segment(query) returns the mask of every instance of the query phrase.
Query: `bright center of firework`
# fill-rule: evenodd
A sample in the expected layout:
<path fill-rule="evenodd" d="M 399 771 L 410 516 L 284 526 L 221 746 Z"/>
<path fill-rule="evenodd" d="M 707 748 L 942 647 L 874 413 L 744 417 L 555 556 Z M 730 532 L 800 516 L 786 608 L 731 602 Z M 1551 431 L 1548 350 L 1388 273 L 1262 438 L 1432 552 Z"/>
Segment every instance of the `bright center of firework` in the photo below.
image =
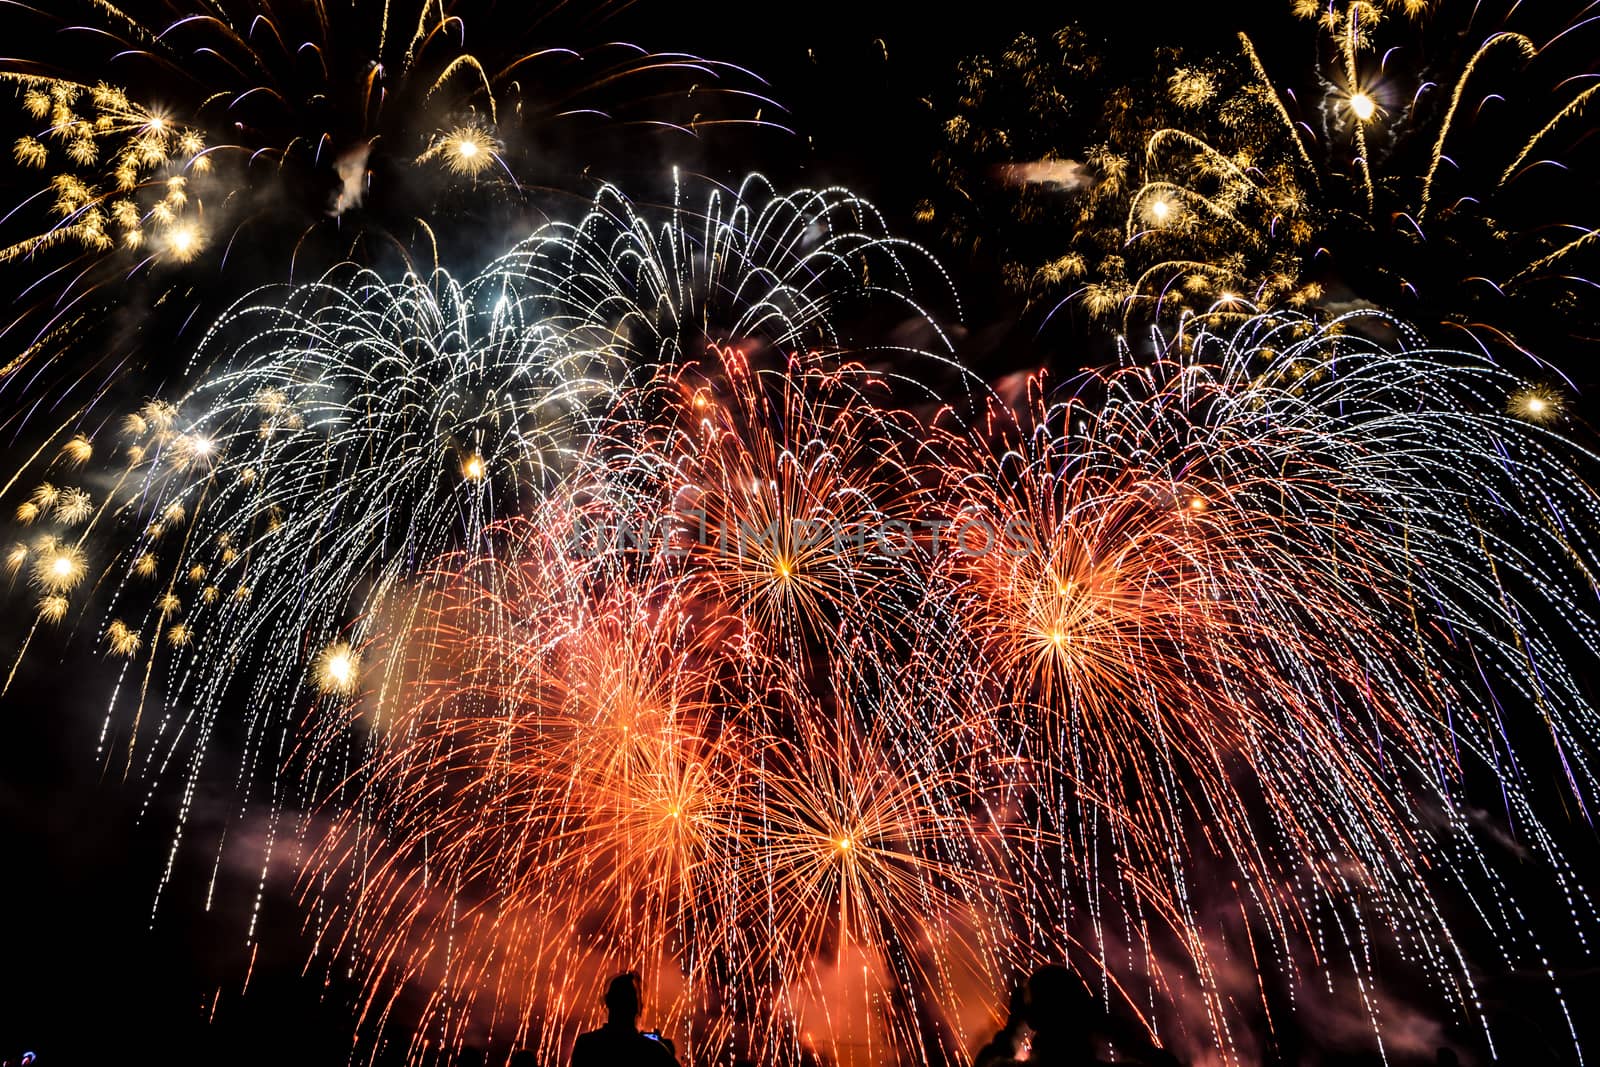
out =
<path fill-rule="evenodd" d="M 485 477 L 486 471 L 485 463 L 481 456 L 474 454 L 464 464 L 462 470 L 463 476 L 469 481 L 480 481 Z"/>
<path fill-rule="evenodd" d="M 1166 200 L 1162 199 L 1153 202 L 1150 209 L 1152 215 L 1158 223 L 1164 223 L 1170 217 L 1172 209 L 1171 204 Z"/>
<path fill-rule="evenodd" d="M 73 562 L 69 557 L 63 556 L 57 556 L 52 563 L 52 569 L 54 574 L 62 578 L 66 578 L 71 576 L 73 569 Z"/>
<path fill-rule="evenodd" d="M 774 570 L 777 577 L 781 580 L 786 581 L 791 578 L 793 571 L 793 566 L 790 560 L 786 557 L 779 556 L 775 563 Z"/>
<path fill-rule="evenodd" d="M 1372 96 L 1364 92 L 1357 92 L 1348 99 L 1348 106 L 1352 114 L 1361 122 L 1370 122 L 1377 112 L 1377 102 Z"/>
<path fill-rule="evenodd" d="M 841 851 L 849 851 L 852 847 L 853 843 L 851 838 L 847 836 L 839 838 L 838 846 Z"/>
<path fill-rule="evenodd" d="M 159 132 L 164 130 L 166 126 L 166 122 L 164 118 L 160 116 L 155 116 L 150 121 L 149 125 L 152 130 Z"/>
<path fill-rule="evenodd" d="M 1562 414 L 1564 406 L 1563 398 L 1560 394 L 1546 387 L 1534 386 L 1518 391 L 1509 398 L 1508 409 L 1513 415 L 1533 422 L 1542 423 L 1554 421 Z"/>
<path fill-rule="evenodd" d="M 340 642 L 326 647 L 319 660 L 316 682 L 323 691 L 331 693 L 347 693 L 353 690 L 359 671 L 359 658 L 349 645 Z"/>
<path fill-rule="evenodd" d="M 429 151 L 419 158 L 419 162 L 440 157 L 448 168 L 459 175 L 475 176 L 491 164 L 496 144 L 487 131 L 475 126 L 465 126 L 450 131 L 437 141 Z"/>
<path fill-rule="evenodd" d="M 182 226 L 172 231 L 169 237 L 169 248 L 173 255 L 182 262 L 192 258 L 197 251 L 199 243 L 199 233 L 191 226 Z"/>
<path fill-rule="evenodd" d="M 1190 502 L 1189 506 L 1192 511 L 1204 511 L 1207 506 L 1206 500 L 1202 497 L 1196 496 Z"/>

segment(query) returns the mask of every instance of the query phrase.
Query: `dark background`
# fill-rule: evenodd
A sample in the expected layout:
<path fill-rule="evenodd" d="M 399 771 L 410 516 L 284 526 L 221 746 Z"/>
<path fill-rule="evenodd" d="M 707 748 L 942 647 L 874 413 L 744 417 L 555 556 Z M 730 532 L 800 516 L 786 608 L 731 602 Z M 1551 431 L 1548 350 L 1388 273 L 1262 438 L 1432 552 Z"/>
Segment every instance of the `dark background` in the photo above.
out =
<path fill-rule="evenodd" d="M 0 710 L 0 876 L 6 887 L 0 925 L 0 1061 L 34 1049 L 44 1064 L 137 1063 L 344 1063 L 350 1051 L 346 987 L 300 971 L 307 955 L 292 902 L 269 892 L 253 966 L 243 945 L 257 884 L 246 873 L 223 868 L 211 911 L 204 909 L 214 850 L 187 848 L 157 913 L 151 909 L 169 850 L 177 790 L 122 771 L 121 762 L 97 751 L 110 672 L 77 639 L 59 655 L 34 653 Z M 939 115 L 927 100 L 950 93 L 957 59 L 1002 47 L 1019 31 L 1049 32 L 1073 18 L 1104 39 L 1107 50 L 1138 57 L 1164 42 L 1226 50 L 1241 27 L 1265 39 L 1287 27 L 1287 0 L 1220 5 L 1152 1 L 1055 6 L 999 0 L 952 6 L 878 0 L 828 0 L 800 5 L 644 0 L 606 23 L 594 38 L 623 37 L 655 49 L 691 51 L 740 63 L 766 77 L 797 135 L 737 135 L 715 145 L 671 144 L 616 180 L 630 190 L 658 183 L 663 163 L 675 163 L 731 183 L 750 167 L 767 172 L 780 186 L 845 184 L 878 203 L 898 232 L 923 239 L 912 219 L 912 207 L 935 179 L 928 164 L 940 137 Z M 1512 1062 L 1546 1062 L 1562 1042 L 1543 975 L 1489 985 L 1513 1037 Z M 1010 363 L 1017 306 L 993 281 L 955 262 L 954 268 L 977 340 L 965 355 L 981 370 Z M 1592 971 L 1563 971 L 1561 979 L 1579 1012 L 1600 986 Z M 230 809 L 228 794 L 196 797 L 196 838 L 210 838 L 206 822 Z M 500 250 L 504 235 L 481 233 L 482 259 Z M 21 621 L 0 630 L 15 642 Z M 239 995 L 248 968 L 250 993 Z M 9 665 L 16 649 L 0 649 Z M 1051 357 L 1071 364 L 1073 352 Z M 7 51 L 32 51 L 13 41 Z"/>

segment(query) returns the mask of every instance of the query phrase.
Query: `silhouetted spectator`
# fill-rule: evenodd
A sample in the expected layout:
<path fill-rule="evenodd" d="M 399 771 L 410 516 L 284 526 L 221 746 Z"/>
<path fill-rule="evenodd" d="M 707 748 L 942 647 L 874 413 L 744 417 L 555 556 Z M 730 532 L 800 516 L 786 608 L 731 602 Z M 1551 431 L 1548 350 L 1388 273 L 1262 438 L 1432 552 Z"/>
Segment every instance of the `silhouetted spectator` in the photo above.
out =
<path fill-rule="evenodd" d="M 537 1067 L 537 1056 L 534 1049 L 525 1047 L 514 1052 L 510 1058 L 508 1067 Z"/>
<path fill-rule="evenodd" d="M 659 1034 L 641 1033 L 636 1026 L 642 1008 L 639 976 L 630 972 L 616 976 L 610 983 L 604 997 L 609 1019 L 601 1029 L 581 1034 L 574 1048 L 571 1067 L 677 1067 L 677 1061 L 670 1047 L 663 1042 Z"/>
<path fill-rule="evenodd" d="M 457 1067 L 485 1067 L 486 1057 L 483 1050 L 472 1046 L 466 1046 L 461 1049 L 457 1055 L 456 1060 Z"/>
<path fill-rule="evenodd" d="M 1459 1067 L 1460 1063 L 1459 1056 L 1452 1048 L 1446 1046 L 1438 1048 L 1436 1056 L 1436 1063 L 1437 1067 Z"/>

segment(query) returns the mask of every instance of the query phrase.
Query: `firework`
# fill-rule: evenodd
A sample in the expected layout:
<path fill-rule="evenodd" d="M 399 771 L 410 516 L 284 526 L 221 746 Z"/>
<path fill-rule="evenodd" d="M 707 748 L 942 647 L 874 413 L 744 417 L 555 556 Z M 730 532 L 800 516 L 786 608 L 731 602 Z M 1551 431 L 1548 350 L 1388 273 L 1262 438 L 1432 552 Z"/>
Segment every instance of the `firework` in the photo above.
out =
<path fill-rule="evenodd" d="M 952 474 L 948 521 L 1011 534 L 997 552 L 946 555 L 929 593 L 949 646 L 1003 751 L 1027 751 L 1015 788 L 1038 799 L 1040 826 L 1061 848 L 1043 863 L 1075 872 L 1040 924 L 1047 929 L 1076 910 L 1097 917 L 1081 949 L 1115 988 L 1203 1004 L 1208 1032 L 1173 1034 L 1178 1043 L 1241 1058 L 1216 988 L 1218 912 L 1247 916 L 1256 958 L 1344 973 L 1353 997 L 1376 987 L 1367 956 L 1380 927 L 1399 932 L 1398 951 L 1431 977 L 1460 1012 L 1483 1022 L 1464 946 L 1474 935 L 1447 922 L 1448 901 L 1491 863 L 1462 802 L 1470 778 L 1490 767 L 1533 851 L 1569 893 L 1580 928 L 1596 917 L 1538 814 L 1544 790 L 1534 766 L 1558 768 L 1578 805 L 1593 804 L 1592 712 L 1566 647 L 1594 654 L 1597 622 L 1589 565 L 1595 497 L 1563 467 L 1570 445 L 1510 411 L 1527 408 L 1528 388 L 1490 364 L 1369 339 L 1394 327 L 1376 317 L 1342 320 L 1330 331 L 1256 319 L 1234 335 L 1201 334 L 1162 361 L 1096 376 L 1059 406 L 1035 398 L 1018 412 L 1000 411 Z M 1496 712 L 1503 701 L 1546 709 L 1548 733 L 1502 765 L 1515 733 Z M 1543 956 L 1537 928 L 1500 942 L 1506 965 Z M 1504 885 L 1476 885 L 1480 915 L 1508 905 Z M 1229 890 L 1222 901 L 1192 884 L 1197 865 Z"/>
<path fill-rule="evenodd" d="M 464 559 L 422 579 L 427 593 L 406 595 L 398 622 L 414 636 L 370 649 L 385 698 L 356 706 L 375 744 L 353 756 L 378 772 L 362 776 L 363 800 L 338 803 L 312 888 L 332 906 L 325 934 L 337 959 L 347 948 L 365 961 L 369 1012 L 407 985 L 436 983 L 421 1035 L 456 1044 L 479 1002 L 517 1028 L 540 1024 L 531 1007 L 582 1003 L 607 977 L 594 964 L 645 953 L 650 964 L 673 961 L 713 900 L 704 891 L 704 839 L 719 832 L 727 800 L 725 751 L 716 746 L 706 685 L 685 644 L 685 618 L 671 598 L 565 561 L 558 508 L 541 510 L 538 525 L 516 523 L 492 557 Z M 345 866 L 354 868 L 345 894 L 329 889 Z M 478 917 L 463 928 L 454 920 L 467 900 Z M 424 854 L 437 874 L 420 882 L 414 875 Z M 363 854 L 385 857 L 369 871 L 361 869 Z M 546 1016 L 541 1025 L 554 1032 L 565 1021 Z M 665 1008 L 681 1021 L 684 1003 Z"/>
<path fill-rule="evenodd" d="M 338 797 L 307 887 L 328 909 L 320 935 L 335 960 L 347 953 L 366 961 L 367 1003 L 380 1005 L 406 987 L 426 986 L 421 1035 L 451 1045 L 479 1018 L 494 1016 L 518 1042 L 537 1024 L 540 1048 L 567 1048 L 610 974 L 641 966 L 662 993 L 657 1009 L 687 1055 L 715 1055 L 730 1044 L 785 1062 L 811 1049 L 871 1063 L 928 1041 L 916 1002 L 951 1008 L 1009 972 L 1010 941 L 996 924 L 1014 879 L 985 838 L 979 780 L 964 769 L 984 765 L 950 699 L 938 710 L 908 677 L 866 696 L 859 679 L 839 689 L 863 703 L 824 707 L 775 662 L 751 682 L 752 640 L 730 640 L 739 620 L 691 603 L 700 595 L 671 556 L 571 555 L 580 525 L 598 514 L 562 503 L 503 529 L 494 555 L 447 560 L 402 634 L 378 639 L 389 658 L 382 678 L 357 705 L 357 732 L 328 746 L 361 745 L 362 797 Z M 957 1031 L 952 1052 L 980 1036 Z M 415 877 L 423 855 L 432 874 L 425 883 Z"/>
<path fill-rule="evenodd" d="M 55 195 L 48 212 L 53 217 L 48 229 L 0 250 L 0 262 L 8 262 L 60 244 L 74 243 L 89 251 L 103 254 L 118 246 L 135 251 L 160 243 L 193 245 L 195 231 L 189 219 L 188 170 L 205 171 L 204 141 L 197 132 L 179 127 L 162 115 L 132 102 L 123 90 L 105 84 L 85 85 L 47 78 L 13 75 L 26 87 L 23 104 L 30 117 L 50 124 L 37 135 L 24 136 L 14 144 L 14 161 L 23 168 L 42 170 L 63 167 L 50 178 L 46 191 Z"/>
<path fill-rule="evenodd" d="M 17 518 L 50 544 L 21 544 L 10 560 L 31 563 L 42 621 L 62 621 L 76 605 L 82 625 L 104 633 L 108 649 L 129 661 L 121 684 L 136 694 L 120 766 L 129 767 L 143 739 L 158 753 L 175 724 L 163 714 L 154 736 L 144 736 L 146 697 L 193 689 L 216 717 L 236 676 L 231 670 L 190 671 L 187 665 L 232 660 L 223 646 L 249 650 L 262 702 L 287 710 L 304 688 L 351 692 L 359 679 L 356 656 L 341 641 L 375 596 L 428 560 L 471 540 L 502 509 L 513 510 L 557 481 L 578 451 L 584 421 L 610 404 L 603 354 L 572 349 L 567 338 L 528 324 L 504 277 L 489 276 L 465 287 L 444 276 L 394 284 L 351 270 L 289 294 L 281 304 L 247 303 L 222 320 L 197 356 L 197 384 L 174 404 L 152 400 L 105 434 L 91 476 L 110 488 L 102 495 L 46 481 L 18 506 Z M 53 462 L 46 446 L 36 461 L 69 470 L 95 447 L 74 435 Z"/>
<path fill-rule="evenodd" d="M 1297 307 L 1321 295 L 1295 269 L 1311 235 L 1305 197 L 1281 197 L 1286 162 L 1278 148 L 1279 115 L 1245 63 L 1214 56 L 1196 58 L 1166 47 L 1135 69 L 1118 69 L 1083 30 L 1070 25 L 1048 39 L 1022 35 L 1001 56 L 974 58 L 963 64 L 957 92 L 946 104 L 945 142 L 934 162 L 949 192 L 924 201 L 920 215 L 956 244 L 979 254 L 993 243 L 1005 247 L 1000 269 L 1007 283 L 1033 300 L 1064 304 L 1094 320 L 1119 321 L 1130 313 L 1146 316 L 1160 294 L 1164 309 L 1208 307 L 1227 291 Z"/>
<path fill-rule="evenodd" d="M 458 128 L 436 139 L 417 160 L 419 164 L 438 159 L 455 174 L 469 177 L 479 175 L 499 160 L 497 144 L 488 132 L 480 127 L 470 126 Z"/>
<path fill-rule="evenodd" d="M 635 458 L 677 479 L 675 503 L 686 531 L 688 562 L 720 614 L 738 620 L 768 643 L 797 656 L 833 639 L 842 627 L 875 644 L 891 640 L 896 610 L 920 596 L 920 581 L 909 559 L 914 543 L 921 426 L 892 405 L 887 383 L 852 366 L 823 371 L 796 364 L 759 371 L 736 353 L 728 353 L 712 379 L 691 366 L 670 382 L 681 401 L 660 423 L 682 427 L 659 448 Z"/>

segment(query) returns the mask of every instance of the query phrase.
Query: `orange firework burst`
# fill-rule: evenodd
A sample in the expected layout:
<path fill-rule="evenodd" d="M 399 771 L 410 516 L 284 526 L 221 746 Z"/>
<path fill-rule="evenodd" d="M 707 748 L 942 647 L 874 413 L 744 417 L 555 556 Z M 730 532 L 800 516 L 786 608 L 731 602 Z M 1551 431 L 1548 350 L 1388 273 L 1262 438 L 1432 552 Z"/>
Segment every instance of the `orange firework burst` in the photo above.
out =
<path fill-rule="evenodd" d="M 794 361 L 780 371 L 754 370 L 737 350 L 728 350 L 714 379 L 693 366 L 676 376 L 678 404 L 668 421 L 680 430 L 669 438 L 663 466 L 682 479 L 676 505 L 690 521 L 692 572 L 702 593 L 769 641 L 792 653 L 851 629 L 875 632 L 895 622 L 882 611 L 883 602 L 916 594 L 913 482 L 906 458 L 918 452 L 919 427 L 905 415 L 884 409 L 885 385 L 856 366 L 830 371 L 807 369 Z"/>
<path fill-rule="evenodd" d="M 1011 812 L 1001 810 L 992 736 L 966 708 L 933 658 L 918 656 L 917 664 L 897 677 L 863 678 L 861 664 L 840 664 L 828 687 L 829 701 L 808 700 L 793 709 L 761 757 L 762 797 L 743 830 L 762 879 L 745 901 L 745 919 L 756 919 L 747 951 L 756 973 L 772 976 L 764 993 L 796 1014 L 774 1020 L 797 1025 L 803 1040 L 778 1047 L 785 1062 L 802 1060 L 807 1044 L 845 1063 L 967 1061 L 987 1026 L 995 990 L 1034 961 L 1029 944 L 1015 940 L 1013 925 L 1028 891 L 1027 863 L 1018 853 Z"/>
<path fill-rule="evenodd" d="M 963 998 L 994 988 L 1011 969 L 1003 923 L 1012 877 L 980 833 L 982 754 L 947 698 L 944 714 L 930 714 L 928 693 L 903 683 L 861 703 L 815 700 L 780 659 L 761 666 L 761 690 L 746 687 L 751 648 L 726 640 L 729 617 L 694 609 L 685 597 L 696 585 L 668 552 L 641 563 L 635 551 L 577 555 L 571 550 L 594 510 L 550 508 L 536 518 L 504 524 L 495 556 L 449 560 L 408 603 L 384 666 L 386 680 L 361 711 L 370 746 L 360 803 L 343 803 L 320 847 L 309 889 L 332 904 L 322 936 L 334 951 L 367 959 L 368 1023 L 401 988 L 430 989 L 419 1030 L 453 1042 L 488 1016 L 521 1041 L 531 1018 L 541 1020 L 540 1047 L 566 1047 L 609 974 L 639 968 L 658 992 L 658 1014 L 696 1056 L 732 1046 L 785 1061 L 823 1047 L 854 1063 L 882 1060 L 882 1032 L 903 1048 L 938 1040 L 960 1051 L 977 1033 L 961 1029 Z M 951 1028 L 930 1036 L 919 1003 L 940 1009 Z"/>
<path fill-rule="evenodd" d="M 953 550 L 946 555 L 952 581 L 970 603 L 969 629 L 998 685 L 1018 698 L 1103 721 L 1153 686 L 1167 692 L 1181 691 L 1187 682 L 1165 650 L 1188 647 L 1196 635 L 1214 636 L 1226 624 L 1207 576 L 1220 543 L 1211 537 L 1218 520 L 1204 505 L 1205 488 L 1134 468 L 1080 475 L 1061 452 L 1066 441 L 1046 438 L 1021 472 L 987 483 L 990 495 L 974 499 L 969 490 L 985 483 L 967 477 L 968 492 L 949 519 Z"/>
<path fill-rule="evenodd" d="M 697 979 L 702 960 L 685 952 L 685 939 L 714 922 L 709 851 L 732 803 L 733 757 L 741 750 L 710 700 L 716 692 L 691 643 L 698 637 L 674 591 L 570 558 L 549 522 L 516 522 L 504 528 L 505 557 L 450 560 L 406 601 L 400 635 L 383 658 L 384 684 L 358 711 L 371 733 L 363 804 L 343 808 L 324 842 L 319 870 L 336 870 L 370 853 L 329 927 L 329 934 L 370 960 L 368 1012 L 411 983 L 433 988 L 422 1028 L 454 1039 L 483 1012 L 511 1011 L 514 1027 L 524 1027 L 537 1009 L 558 1033 L 577 1007 L 594 1003 L 606 976 L 628 966 Z M 687 998 L 662 1004 L 674 1025 L 690 1012 Z"/>
<path fill-rule="evenodd" d="M 1472 481 L 1413 482 L 1403 463 L 1415 441 L 1431 452 L 1446 434 L 1463 454 L 1499 447 L 1441 419 L 1429 435 L 1372 447 L 1360 417 L 1327 420 L 1321 395 L 1372 400 L 1402 386 L 1392 365 L 1353 358 L 1334 376 L 1324 338 L 1293 344 L 1283 327 L 1262 342 L 1269 364 L 1183 359 L 1096 376 L 1060 407 L 1033 396 L 1020 412 L 997 409 L 981 433 L 958 435 L 945 501 L 952 535 L 938 561 L 928 611 L 952 664 L 1009 749 L 1029 754 L 1014 774 L 1047 837 L 1063 843 L 1051 864 L 1075 870 L 1074 889 L 1046 902 L 1046 923 L 1080 909 L 1099 918 L 1083 949 L 1110 977 L 1133 975 L 1205 1007 L 1212 1033 L 1180 1036 L 1182 1043 L 1228 1045 L 1227 1005 L 1211 987 L 1223 959 L 1205 933 L 1217 910 L 1232 911 L 1280 960 L 1297 960 L 1326 924 L 1359 929 L 1373 912 L 1414 936 L 1452 997 L 1471 998 L 1472 978 L 1449 969 L 1454 942 L 1427 874 L 1448 837 L 1417 814 L 1446 804 L 1439 778 L 1462 774 L 1462 749 L 1492 750 L 1484 719 L 1450 722 L 1451 710 L 1475 700 L 1451 663 L 1464 651 L 1437 631 L 1461 618 L 1418 603 L 1416 569 L 1421 559 L 1487 598 L 1496 582 L 1461 561 L 1482 527 L 1465 506 L 1456 529 L 1428 548 L 1417 531 L 1385 522 L 1401 492 L 1450 510 L 1473 497 Z M 1195 867 L 1226 871 L 1220 896 L 1191 884 Z M 1363 981 L 1362 946 L 1352 941 L 1339 965 Z M 1494 642 L 1462 638 L 1477 656 Z M 1137 963 L 1111 964 L 1118 951 Z"/>

